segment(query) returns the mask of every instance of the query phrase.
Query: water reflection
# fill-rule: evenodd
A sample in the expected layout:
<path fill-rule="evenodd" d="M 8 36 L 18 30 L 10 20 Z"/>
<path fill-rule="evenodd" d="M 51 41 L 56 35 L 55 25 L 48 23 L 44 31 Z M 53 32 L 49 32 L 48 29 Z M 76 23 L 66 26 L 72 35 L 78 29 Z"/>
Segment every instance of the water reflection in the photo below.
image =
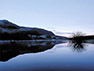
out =
<path fill-rule="evenodd" d="M 0 61 L 4 61 L 2 62 L 7 61 L 8 61 L 8 60 L 21 54 L 30 53 L 36 53 L 45 51 L 52 48 L 57 44 L 61 43 L 65 43 L 68 41 L 64 42 L 61 42 L 57 41 L 59 42 L 53 41 L 29 41 L 31 42 L 25 41 L 26 42 L 18 41 L 20 42 L 13 43 L 9 42 L 11 43 L 8 42 L 0 43 Z M 74 51 L 81 52 L 85 50 L 87 49 L 85 49 L 86 45 L 85 43 L 90 43 L 94 44 L 94 43 L 92 43 L 89 39 L 88 42 L 85 40 L 80 39 L 76 39 L 74 40 L 70 40 L 71 46 L 72 46 Z M 94 41 L 93 39 L 92 41 Z"/>
<path fill-rule="evenodd" d="M 52 41 L 54 42 L 50 41 L 45 42 L 43 41 L 39 41 L 41 42 L 37 41 L 27 42 L 22 42 L 20 41 L 16 43 L 4 43 L 0 44 L 0 61 L 7 61 L 12 58 L 17 56 L 18 55 L 28 53 L 35 53 L 42 52 L 49 49 L 53 48 L 55 44 L 61 43 L 62 42 L 58 42 Z"/>
<path fill-rule="evenodd" d="M 80 52 L 85 51 L 86 44 L 84 43 L 79 44 L 77 43 L 72 43 L 73 51 L 75 51 Z"/>
<path fill-rule="evenodd" d="M 93 44 L 94 44 L 93 40 L 94 42 L 93 38 L 92 40 L 86 40 L 79 37 L 76 38 L 73 38 L 73 39 L 69 41 L 70 45 L 72 46 L 74 51 L 81 52 L 86 50 L 85 47 L 87 46 L 86 43 Z"/>

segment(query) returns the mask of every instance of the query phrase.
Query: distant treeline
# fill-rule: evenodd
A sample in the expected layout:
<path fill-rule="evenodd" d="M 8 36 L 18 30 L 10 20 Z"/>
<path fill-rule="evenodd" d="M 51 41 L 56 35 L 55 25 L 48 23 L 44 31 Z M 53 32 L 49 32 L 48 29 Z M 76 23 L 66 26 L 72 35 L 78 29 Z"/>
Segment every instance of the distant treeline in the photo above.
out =
<path fill-rule="evenodd" d="M 77 36 L 69 39 L 77 39 L 88 40 L 92 40 L 93 39 L 94 41 L 94 35 L 91 35 L 87 36 Z"/>

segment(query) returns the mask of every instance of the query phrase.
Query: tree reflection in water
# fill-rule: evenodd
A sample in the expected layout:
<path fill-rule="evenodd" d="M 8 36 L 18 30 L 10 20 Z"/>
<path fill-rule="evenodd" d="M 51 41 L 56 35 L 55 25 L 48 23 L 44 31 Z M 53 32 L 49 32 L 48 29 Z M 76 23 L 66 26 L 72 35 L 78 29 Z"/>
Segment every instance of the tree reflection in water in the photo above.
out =
<path fill-rule="evenodd" d="M 74 51 L 81 52 L 85 50 L 85 48 L 86 44 L 85 46 L 86 40 L 83 39 L 83 37 L 74 37 L 76 38 L 72 38 L 70 41 L 71 46 L 72 46 Z"/>
<path fill-rule="evenodd" d="M 70 41 L 69 41 L 71 45 L 72 46 L 74 51 L 81 52 L 86 49 L 84 48 L 85 46 L 86 41 L 84 37 L 85 34 L 81 32 L 76 32 L 75 34 L 74 32 L 72 36 L 74 37 L 70 38 Z"/>

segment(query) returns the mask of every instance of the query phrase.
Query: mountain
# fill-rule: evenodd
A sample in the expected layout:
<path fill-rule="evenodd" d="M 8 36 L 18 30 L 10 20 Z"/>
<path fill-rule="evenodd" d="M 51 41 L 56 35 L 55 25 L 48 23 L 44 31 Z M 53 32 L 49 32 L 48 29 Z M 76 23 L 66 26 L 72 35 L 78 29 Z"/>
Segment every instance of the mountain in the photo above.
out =
<path fill-rule="evenodd" d="M 44 29 L 38 28 L 33 28 L 27 27 L 19 26 L 13 23 L 8 21 L 9 20 L 0 20 L 0 39 L 3 40 L 24 40 L 37 39 L 47 39 L 56 38 L 55 34 L 52 32 Z"/>
<path fill-rule="evenodd" d="M 65 40 L 69 38 L 62 36 L 58 36 L 57 34 L 56 38 L 58 39 Z"/>
<path fill-rule="evenodd" d="M 42 34 L 51 35 L 49 36 L 54 35 L 51 31 L 43 30 L 45 29 L 36 28 L 22 27 L 12 23 L 6 20 L 0 20 L 0 28 L 2 33 L 8 32 L 6 33 L 13 33 L 25 31 L 26 32 L 27 31 L 31 31 L 29 32 L 35 31 L 39 33 L 40 34 Z"/>
<path fill-rule="evenodd" d="M 0 20 L 0 28 L 11 29 L 18 29 L 20 27 L 18 26 L 17 25 L 10 22 L 6 20 Z"/>

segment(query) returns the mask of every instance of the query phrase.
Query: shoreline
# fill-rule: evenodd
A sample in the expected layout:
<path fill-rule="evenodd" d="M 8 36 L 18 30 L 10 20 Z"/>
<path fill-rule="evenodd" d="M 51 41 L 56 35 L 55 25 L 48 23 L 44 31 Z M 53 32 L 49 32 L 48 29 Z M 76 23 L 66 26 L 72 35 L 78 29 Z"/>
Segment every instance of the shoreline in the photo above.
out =
<path fill-rule="evenodd" d="M 61 42 L 64 43 L 62 42 L 67 42 L 67 40 L 63 40 L 57 39 L 59 40 L 53 39 L 49 40 L 0 40 L 0 44 L 5 43 L 13 43 L 11 42 L 19 43 L 32 42 Z"/>

